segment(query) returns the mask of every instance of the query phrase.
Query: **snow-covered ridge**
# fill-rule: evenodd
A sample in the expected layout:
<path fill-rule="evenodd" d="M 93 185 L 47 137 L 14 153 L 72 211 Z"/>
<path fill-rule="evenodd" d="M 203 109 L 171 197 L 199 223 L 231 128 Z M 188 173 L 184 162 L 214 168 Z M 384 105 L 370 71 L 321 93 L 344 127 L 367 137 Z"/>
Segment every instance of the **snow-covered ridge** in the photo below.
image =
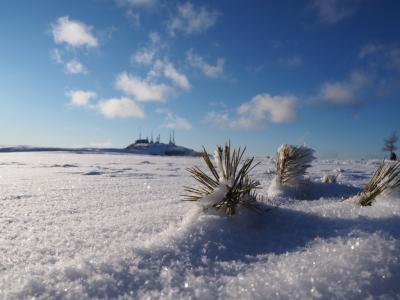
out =
<path fill-rule="evenodd" d="M 0 153 L 13 152 L 66 152 L 86 154 L 103 154 L 107 153 L 132 154 L 155 155 L 176 156 L 200 156 L 200 153 L 195 150 L 173 144 L 157 143 L 153 143 L 146 145 L 142 145 L 142 147 L 134 147 L 131 145 L 123 149 L 117 148 L 93 148 L 89 147 L 81 148 L 73 148 L 51 147 L 45 147 L 25 146 L 21 145 L 15 146 L 0 146 Z"/>
<path fill-rule="evenodd" d="M 174 143 L 167 143 L 169 144 L 159 142 L 153 143 L 155 142 L 148 142 L 147 139 L 142 142 L 137 141 L 125 148 L 125 150 L 134 153 L 143 154 L 156 155 L 179 156 L 200 156 L 200 153 L 188 148 L 181 146 L 179 146 Z"/>

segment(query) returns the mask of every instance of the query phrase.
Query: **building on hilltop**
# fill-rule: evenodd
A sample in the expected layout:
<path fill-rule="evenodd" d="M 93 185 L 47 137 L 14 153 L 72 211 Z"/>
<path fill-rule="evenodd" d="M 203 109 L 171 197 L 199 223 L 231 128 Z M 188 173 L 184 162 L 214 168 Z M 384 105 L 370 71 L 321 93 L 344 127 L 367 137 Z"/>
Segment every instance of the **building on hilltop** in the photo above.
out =
<path fill-rule="evenodd" d="M 160 138 L 160 134 L 158 134 L 155 141 L 154 141 L 152 133 L 150 140 L 147 138 L 142 138 L 140 132 L 139 138 L 133 143 L 127 146 L 125 149 L 131 152 L 144 154 L 157 155 L 183 156 L 197 156 L 201 155 L 201 154 L 191 149 L 176 145 L 175 140 L 175 134 L 173 130 L 170 134 L 168 145 L 167 143 L 162 143 Z"/>

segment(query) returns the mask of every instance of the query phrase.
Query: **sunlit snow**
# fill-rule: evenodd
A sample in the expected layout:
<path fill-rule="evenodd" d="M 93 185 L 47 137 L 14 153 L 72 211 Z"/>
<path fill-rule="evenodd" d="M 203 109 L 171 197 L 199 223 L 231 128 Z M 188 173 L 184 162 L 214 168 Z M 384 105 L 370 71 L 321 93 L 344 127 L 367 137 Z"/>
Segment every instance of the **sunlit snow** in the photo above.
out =
<path fill-rule="evenodd" d="M 368 180 L 380 161 L 372 160 L 350 161 L 316 160 L 309 172 L 310 183 L 297 198 L 281 193 L 272 200 L 273 205 L 280 206 L 262 214 L 244 211 L 233 218 L 204 213 L 198 204 L 182 201 L 183 186 L 196 184 L 185 169 L 194 165 L 206 168 L 200 158 L 147 156 L 123 154 L 85 154 L 62 152 L 0 153 L 0 299 L 32 298 L 59 299 L 111 298 L 132 299 L 143 298 L 186 299 L 190 298 L 207 299 L 298 299 L 323 298 L 364 299 L 370 297 L 395 298 L 400 296 L 400 196 L 379 199 L 373 207 L 361 207 L 345 199 L 355 195 Z M 260 193 L 266 195 L 273 177 L 269 171 L 275 167 L 270 159 L 257 158 L 261 163 L 251 174 L 264 186 Z M 337 175 L 337 182 L 332 184 L 322 182 L 325 175 Z"/>

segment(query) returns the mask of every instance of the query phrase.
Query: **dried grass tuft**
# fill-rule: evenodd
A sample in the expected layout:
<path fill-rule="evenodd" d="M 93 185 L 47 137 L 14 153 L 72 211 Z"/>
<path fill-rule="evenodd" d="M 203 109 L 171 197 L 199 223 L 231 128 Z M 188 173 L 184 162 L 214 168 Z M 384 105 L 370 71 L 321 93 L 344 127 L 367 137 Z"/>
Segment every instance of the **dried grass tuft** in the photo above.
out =
<path fill-rule="evenodd" d="M 276 163 L 277 177 L 280 184 L 288 186 L 296 186 L 304 181 L 304 176 L 306 173 L 307 169 L 311 166 L 311 162 L 315 159 L 314 154 L 314 150 L 310 148 L 303 146 L 297 146 L 285 144 L 280 146 L 277 153 Z"/>
<path fill-rule="evenodd" d="M 393 190 L 400 187 L 400 161 L 383 161 L 379 166 L 375 172 L 370 180 L 361 192 L 357 195 L 359 204 L 363 206 L 370 206 L 375 201 L 377 196 L 384 194 Z"/>

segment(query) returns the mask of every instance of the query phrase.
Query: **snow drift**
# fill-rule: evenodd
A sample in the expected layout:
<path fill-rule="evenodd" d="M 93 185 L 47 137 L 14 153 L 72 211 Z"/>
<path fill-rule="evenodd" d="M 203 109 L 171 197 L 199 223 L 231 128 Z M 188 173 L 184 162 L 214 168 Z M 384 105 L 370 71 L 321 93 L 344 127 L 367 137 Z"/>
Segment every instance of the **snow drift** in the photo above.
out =
<path fill-rule="evenodd" d="M 320 160 L 309 169 L 310 181 L 319 184 L 322 196 L 304 200 L 283 198 L 274 200 L 279 207 L 261 215 L 245 209 L 234 217 L 203 213 L 200 207 L 182 201 L 177 195 L 183 191 L 181 186 L 193 184 L 192 179 L 187 176 L 186 167 L 201 163 L 198 158 L 174 158 L 109 154 L 42 153 L 0 153 L 0 188 L 0 299 L 36 298 L 41 299 L 55 298 L 62 299 L 113 298 L 127 299 L 148 298 L 176 299 L 180 298 L 271 299 L 349 298 L 354 299 L 377 298 L 391 299 L 398 297 L 400 290 L 400 198 L 394 195 L 380 199 L 371 207 L 362 207 L 354 203 L 345 202 L 332 191 L 327 192 L 320 178 L 333 170 L 338 170 L 337 184 L 349 187 L 348 194 L 353 196 L 368 182 L 379 161 L 352 161 Z M 264 160 L 251 174 L 267 188 L 271 180 L 265 176 L 266 167 L 273 167 L 269 160 Z M 84 176 L 90 172 L 96 172 L 95 176 Z"/>

